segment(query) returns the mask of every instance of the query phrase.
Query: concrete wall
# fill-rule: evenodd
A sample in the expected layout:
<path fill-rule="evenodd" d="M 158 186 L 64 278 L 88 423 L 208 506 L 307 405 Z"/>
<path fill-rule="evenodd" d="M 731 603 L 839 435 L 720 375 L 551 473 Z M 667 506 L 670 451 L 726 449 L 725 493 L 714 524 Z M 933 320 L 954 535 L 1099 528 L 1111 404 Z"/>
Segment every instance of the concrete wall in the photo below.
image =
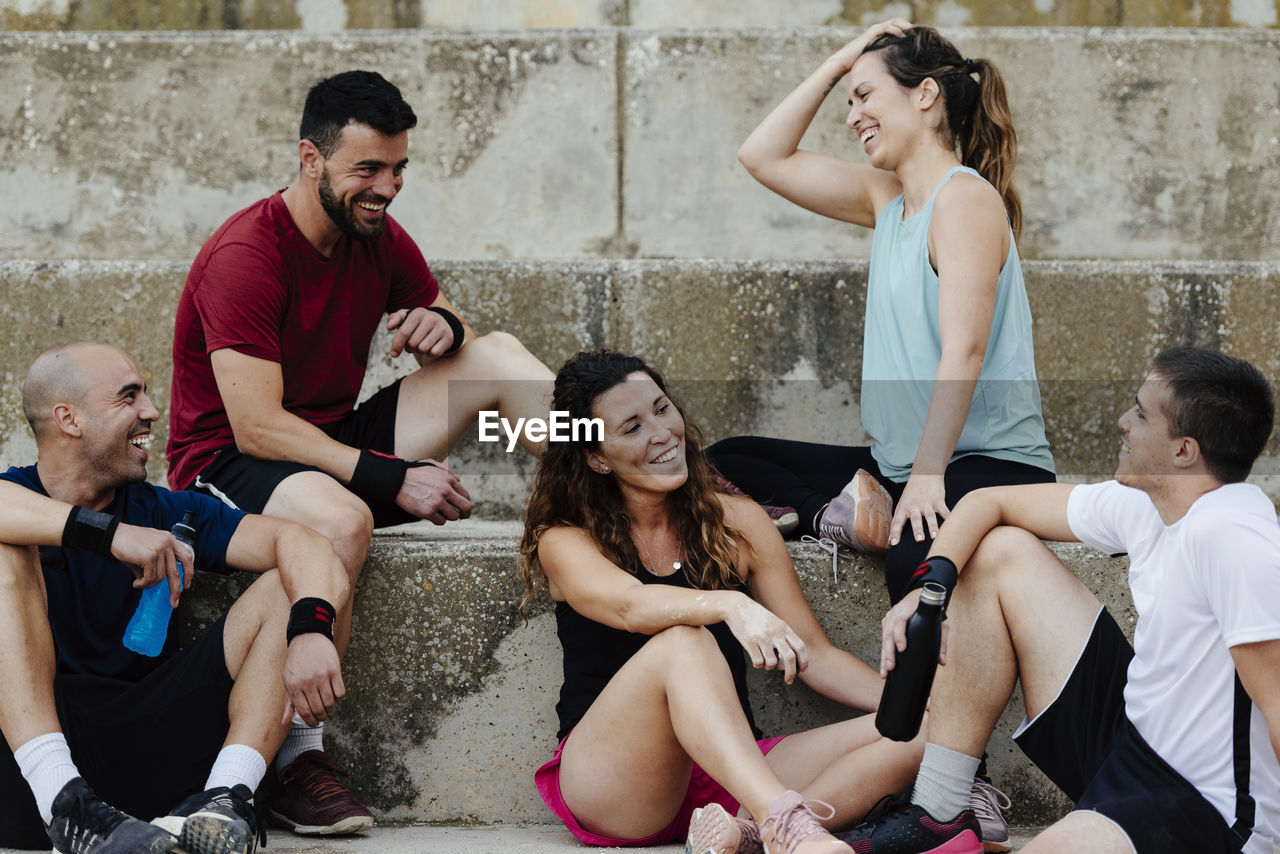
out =
<path fill-rule="evenodd" d="M 602 346 L 639 353 L 667 375 L 711 440 L 747 432 L 845 444 L 865 443 L 858 402 L 866 266 L 861 262 L 649 261 L 444 262 L 434 266 L 446 292 L 479 330 L 510 330 L 553 369 L 579 349 Z M 1280 377 L 1280 265 L 1273 263 L 1030 262 L 1026 265 L 1047 429 L 1061 475 L 1076 479 L 1102 478 L 1113 472 L 1118 435 L 1114 420 L 1129 404 L 1150 357 L 1161 348 L 1181 343 L 1213 346 L 1251 360 L 1272 379 Z M 27 462 L 34 457 L 34 445 L 20 410 L 20 384 L 33 357 L 52 344 L 87 338 L 115 343 L 132 352 L 144 372 L 162 416 L 155 435 L 166 439 L 173 313 L 186 271 L 181 263 L 93 262 L 0 262 L 0 280 L 9 296 L 1 316 L 0 465 Z M 451 459 L 481 503 L 480 515 L 514 519 L 522 509 L 532 465 L 528 456 L 477 443 L 473 430 Z M 385 335 L 374 342 L 365 395 L 411 369 L 411 359 L 389 360 Z M 1256 469 L 1260 484 L 1280 497 L 1279 437 Z M 158 443 L 151 462 L 152 477 L 163 479 L 164 467 Z"/>
<path fill-rule="evenodd" d="M 326 728 L 328 750 L 352 772 L 348 782 L 386 821 L 514 823 L 550 821 L 532 783 L 532 772 L 552 755 L 558 725 L 554 709 L 562 676 L 559 645 L 545 592 L 536 599 L 526 623 L 515 612 L 523 591 L 513 554 L 520 526 L 464 524 L 435 529 L 423 524 L 376 537 L 356 602 L 353 641 L 343 669 L 349 696 Z M 838 580 L 833 580 L 830 559 L 815 547 L 794 545 L 799 577 L 814 611 L 834 643 L 871 662 L 879 658 L 879 620 L 887 606 L 879 561 L 842 557 Z M 989 747 L 991 772 L 1015 803 L 1010 823 L 1047 824 L 1070 806 L 1018 752 L 1008 737 L 1023 715 L 1020 698 L 1014 699 Z M 794 732 L 851 717 L 852 711 L 818 697 L 798 682 L 788 688 L 775 673 L 751 673 L 751 693 L 758 724 L 768 733 Z M 1080 546 L 1057 547 L 1074 571 L 1111 607 L 1122 627 L 1131 633 L 1134 617 L 1125 581 L 1125 561 L 1101 557 Z M 202 577 L 187 605 L 188 631 L 210 624 L 249 579 Z"/>
<path fill-rule="evenodd" d="M 318 78 L 350 67 L 378 68 L 400 85 L 422 120 L 411 136 L 409 177 L 393 211 L 432 258 L 517 259 L 625 257 L 845 258 L 866 256 L 871 233 L 803 212 L 757 185 L 736 162 L 736 148 L 770 107 L 853 32 L 833 29 L 771 31 L 576 30 L 442 35 L 412 31 L 313 36 L 298 33 L 0 34 L 0 114 L 12 117 L 1 130 L 0 258 L 189 259 L 229 214 L 288 182 L 296 170 L 296 127 L 305 90 Z M 1021 249 L 1027 258 L 1280 260 L 1280 34 L 1271 31 L 962 29 L 953 34 L 966 54 L 994 58 L 1004 70 L 1022 146 L 1017 178 L 1027 214 Z M 843 122 L 846 94 L 837 90 L 827 99 L 805 146 L 857 160 L 863 156 Z"/>
<path fill-rule="evenodd" d="M 1013 3 L 990 0 L 589 0 L 267 0 L 98 0 L 89 3 L 66 0 L 0 0 L 0 28 L 16 30 L 56 30 L 297 29 L 314 32 L 369 28 L 429 28 L 460 29 L 628 26 L 651 27 L 846 25 L 859 27 L 894 16 L 937 26 L 1048 26 L 1275 27 L 1280 6 L 1273 0 L 1211 0 L 1204 2 L 1041 0 Z"/>

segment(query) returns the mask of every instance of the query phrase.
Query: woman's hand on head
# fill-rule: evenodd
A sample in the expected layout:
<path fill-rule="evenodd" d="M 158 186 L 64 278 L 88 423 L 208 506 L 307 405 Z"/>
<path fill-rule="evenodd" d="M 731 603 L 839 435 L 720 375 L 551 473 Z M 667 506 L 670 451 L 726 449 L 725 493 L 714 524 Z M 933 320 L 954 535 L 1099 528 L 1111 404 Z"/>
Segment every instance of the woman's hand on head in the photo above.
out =
<path fill-rule="evenodd" d="M 875 24 L 835 53 L 832 58 L 836 60 L 846 72 L 850 70 L 858 58 L 869 44 L 881 35 L 888 34 L 899 38 L 912 28 L 912 24 L 904 19 L 900 18 L 895 18 Z"/>
<path fill-rule="evenodd" d="M 896 545 L 904 533 L 918 542 L 924 541 L 926 533 L 931 539 L 936 537 L 942 521 L 948 517 L 950 512 L 945 500 L 945 484 L 943 475 L 932 475 L 913 473 L 896 505 L 889 533 L 890 546 Z"/>
<path fill-rule="evenodd" d="M 785 683 L 791 684 L 797 674 L 805 670 L 809 662 L 806 645 L 790 626 L 767 609 L 744 594 L 726 609 L 725 621 L 735 637 L 750 656 L 754 668 L 769 670 L 782 669 Z"/>

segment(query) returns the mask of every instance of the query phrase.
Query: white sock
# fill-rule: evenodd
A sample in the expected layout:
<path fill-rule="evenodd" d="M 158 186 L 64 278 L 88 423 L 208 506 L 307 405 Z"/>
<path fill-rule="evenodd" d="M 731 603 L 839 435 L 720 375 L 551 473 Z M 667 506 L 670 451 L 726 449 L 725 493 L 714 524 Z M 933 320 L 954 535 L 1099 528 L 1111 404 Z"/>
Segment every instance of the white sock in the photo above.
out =
<path fill-rule="evenodd" d="M 242 783 L 252 791 L 256 789 L 263 779 L 266 769 L 266 759 L 255 749 L 242 744 L 232 744 L 223 747 L 217 756 L 205 784 L 205 790 L 221 787 L 231 788 Z"/>
<path fill-rule="evenodd" d="M 968 807 L 974 778 L 981 760 L 928 742 L 911 796 L 911 803 L 921 807 L 938 822 L 948 822 Z"/>
<path fill-rule="evenodd" d="M 56 796 L 69 781 L 81 775 L 72 759 L 68 743 L 62 732 L 52 732 L 34 738 L 20 746 L 13 754 L 23 776 L 33 792 L 40 815 L 46 826 L 52 822 L 52 804 Z"/>
<path fill-rule="evenodd" d="M 275 759 L 275 766 L 277 770 L 282 770 L 294 761 L 303 753 L 312 750 L 323 750 L 322 738 L 324 725 L 322 721 L 314 727 L 307 726 L 300 716 L 295 712 L 291 729 L 280 748 Z"/>

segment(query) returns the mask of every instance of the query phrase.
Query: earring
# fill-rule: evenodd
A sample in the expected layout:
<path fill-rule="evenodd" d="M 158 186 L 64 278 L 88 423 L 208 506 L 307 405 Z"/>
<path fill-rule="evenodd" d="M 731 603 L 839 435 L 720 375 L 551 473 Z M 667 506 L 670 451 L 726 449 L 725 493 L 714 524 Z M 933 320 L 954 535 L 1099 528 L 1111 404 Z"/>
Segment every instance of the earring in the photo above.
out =
<path fill-rule="evenodd" d="M 601 466 L 600 473 L 607 474 L 611 472 L 611 468 L 608 466 Z"/>

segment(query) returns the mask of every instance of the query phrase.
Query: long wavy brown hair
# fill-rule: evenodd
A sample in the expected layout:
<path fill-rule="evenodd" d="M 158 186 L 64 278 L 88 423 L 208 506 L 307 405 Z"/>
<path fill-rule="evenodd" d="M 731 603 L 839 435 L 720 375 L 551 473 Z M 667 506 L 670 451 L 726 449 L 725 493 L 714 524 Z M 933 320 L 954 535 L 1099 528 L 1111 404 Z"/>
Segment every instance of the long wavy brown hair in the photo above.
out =
<path fill-rule="evenodd" d="M 953 44 L 931 27 L 917 25 L 900 37 L 887 34 L 879 36 L 864 49 L 863 54 L 881 51 L 889 74 L 903 87 L 914 88 L 927 78 L 933 78 L 942 90 L 946 120 L 940 131 L 949 136 L 952 146 L 958 145 L 961 163 L 974 169 L 996 188 L 1002 198 L 1016 239 L 1020 237 L 1022 215 L 1020 199 L 1011 179 L 1017 156 L 1017 139 L 1008 105 L 1005 84 L 996 66 L 988 59 L 966 59 Z"/>
<path fill-rule="evenodd" d="M 719 493 L 702 450 L 702 433 L 689 420 L 682 405 L 672 397 L 661 375 L 639 358 L 605 350 L 579 352 L 565 363 L 555 378 L 552 410 L 568 412 L 571 419 L 595 417 L 592 408 L 596 399 L 638 371 L 650 376 L 680 413 L 685 423 L 685 453 L 689 475 L 685 483 L 668 496 L 670 511 L 686 560 L 684 570 L 693 586 L 700 589 L 724 589 L 742 587 L 747 579 L 733 564 L 738 543 L 751 547 L 740 533 L 726 525 Z M 573 526 L 588 532 L 607 559 L 634 575 L 643 565 L 631 535 L 631 521 L 626 512 L 621 492 L 613 476 L 600 474 L 589 468 L 585 452 L 599 449 L 599 441 L 550 442 L 540 460 L 532 493 L 525 510 L 525 527 L 520 546 L 520 569 L 526 591 L 520 606 L 522 613 L 533 597 L 536 584 L 547 584 L 547 577 L 538 560 L 538 543 L 544 531 L 557 526 Z"/>

